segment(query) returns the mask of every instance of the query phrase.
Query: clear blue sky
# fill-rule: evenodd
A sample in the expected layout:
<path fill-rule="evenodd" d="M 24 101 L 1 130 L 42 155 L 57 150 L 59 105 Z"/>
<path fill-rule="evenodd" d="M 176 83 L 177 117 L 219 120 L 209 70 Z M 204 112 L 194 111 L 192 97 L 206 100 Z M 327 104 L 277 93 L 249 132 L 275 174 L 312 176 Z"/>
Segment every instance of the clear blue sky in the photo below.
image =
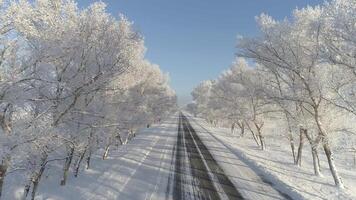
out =
<path fill-rule="evenodd" d="M 297 7 L 299 8 L 309 5 L 321 4 L 323 0 L 204 0 L 103 0 L 108 6 L 108 11 L 117 17 L 120 12 L 128 17 L 134 24 L 135 28 L 144 35 L 147 48 L 147 58 L 152 62 L 160 65 L 162 70 L 170 74 L 171 82 L 172 87 L 176 90 L 180 103 L 185 103 L 190 100 L 190 93 L 194 87 L 203 80 L 212 79 L 216 78 L 224 69 L 228 68 L 234 58 L 237 35 L 248 36 L 258 34 L 255 17 L 263 12 L 268 14 L 278 19 L 290 16 L 292 10 Z M 80 7 L 85 7 L 96 0 L 79 0 L 78 2 Z"/>

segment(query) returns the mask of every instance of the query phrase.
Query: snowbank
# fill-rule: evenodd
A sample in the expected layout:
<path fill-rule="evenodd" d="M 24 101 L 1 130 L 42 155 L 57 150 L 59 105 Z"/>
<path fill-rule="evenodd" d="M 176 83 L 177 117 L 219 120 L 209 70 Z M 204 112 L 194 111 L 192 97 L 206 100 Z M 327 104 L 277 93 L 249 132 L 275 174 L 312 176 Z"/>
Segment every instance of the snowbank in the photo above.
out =
<path fill-rule="evenodd" d="M 340 154 L 336 154 L 335 158 L 340 172 L 346 187 L 343 191 L 335 187 L 331 175 L 328 170 L 327 166 L 327 162 L 322 153 L 320 153 L 323 177 L 318 177 L 314 176 L 313 171 L 312 160 L 310 152 L 310 147 L 306 144 L 303 150 L 303 160 L 302 167 L 298 167 L 294 165 L 291 153 L 287 139 L 280 135 L 272 135 L 270 132 L 266 140 L 268 150 L 263 151 L 258 148 L 248 133 L 242 139 L 238 134 L 232 135 L 228 129 L 222 128 L 215 128 L 210 125 L 200 118 L 196 118 L 195 121 L 212 134 L 214 138 L 222 143 L 236 155 L 243 160 L 253 169 L 262 176 L 264 180 L 274 185 L 278 190 L 283 192 L 295 199 L 306 199 L 317 200 L 326 199 L 330 200 L 343 199 L 356 199 L 356 168 L 350 169 L 350 159 L 350 155 Z"/>

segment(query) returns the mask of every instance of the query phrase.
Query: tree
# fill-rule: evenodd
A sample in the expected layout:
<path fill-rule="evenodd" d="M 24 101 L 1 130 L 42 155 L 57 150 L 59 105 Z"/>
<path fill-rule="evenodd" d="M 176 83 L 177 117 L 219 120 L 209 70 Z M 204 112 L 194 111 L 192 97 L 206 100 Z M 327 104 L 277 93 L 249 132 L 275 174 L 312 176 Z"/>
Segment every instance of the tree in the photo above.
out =
<path fill-rule="evenodd" d="M 134 102 L 138 102 L 143 115 L 130 114 L 126 124 L 135 124 L 135 130 L 167 115 L 175 108 L 176 97 L 158 66 L 153 67 L 144 57 L 146 49 L 141 35 L 132 28 L 132 23 L 122 15 L 118 20 L 106 12 L 104 3 L 95 3 L 84 9 L 78 9 L 75 2 L 71 0 L 37 0 L 35 1 L 0 1 L 0 113 L 1 137 L 0 192 L 5 178 L 9 171 L 22 167 L 26 176 L 24 192 L 24 200 L 28 195 L 32 187 L 31 198 L 34 199 L 42 175 L 50 163 L 64 162 L 61 185 L 65 185 L 71 166 L 77 177 L 83 160 L 87 160 L 87 167 L 89 167 L 91 154 L 97 149 L 104 148 L 113 142 L 123 142 L 121 135 L 125 124 L 119 120 L 126 114 L 122 106 L 117 107 L 121 95 L 130 97 L 133 101 L 126 102 L 128 107 L 135 106 Z M 145 79 L 144 88 L 148 88 L 144 95 L 127 95 L 141 86 Z M 154 80 L 149 80 L 151 71 L 155 73 Z M 146 78 L 141 78 L 143 72 Z"/>
<path fill-rule="evenodd" d="M 204 81 L 201 83 L 195 88 L 193 90 L 191 93 L 192 96 L 197 105 L 197 113 L 198 113 L 206 119 L 210 123 L 216 125 L 217 122 L 213 119 L 217 119 L 214 116 L 214 112 L 210 109 L 208 104 L 211 93 L 211 89 L 214 84 L 215 84 L 214 81 L 208 80 L 210 81 Z"/>
<path fill-rule="evenodd" d="M 310 136 L 312 147 L 315 152 L 321 142 L 329 163 L 330 170 L 334 178 L 335 184 L 339 187 L 343 187 L 341 179 L 336 169 L 331 148 L 330 149 L 329 136 L 326 127 L 323 123 L 324 114 L 329 105 L 323 98 L 327 90 L 322 81 L 324 71 L 320 58 L 321 47 L 320 42 L 320 8 L 308 8 L 294 11 L 294 22 L 285 21 L 281 22 L 274 21 L 271 17 L 262 14 L 258 20 L 260 25 L 263 37 L 250 39 L 244 39 L 239 42 L 239 55 L 254 59 L 259 63 L 268 69 L 277 73 L 280 78 L 289 86 L 291 91 L 297 91 L 283 98 L 299 105 L 302 110 L 303 118 L 309 118 L 313 119 L 313 123 L 306 126 L 311 126 L 316 129 L 315 133 L 315 137 Z M 319 173 L 317 159 L 314 159 L 314 165 L 317 176 Z M 313 153 L 313 158 L 317 157 Z M 310 133 L 310 131 L 304 133 Z"/>

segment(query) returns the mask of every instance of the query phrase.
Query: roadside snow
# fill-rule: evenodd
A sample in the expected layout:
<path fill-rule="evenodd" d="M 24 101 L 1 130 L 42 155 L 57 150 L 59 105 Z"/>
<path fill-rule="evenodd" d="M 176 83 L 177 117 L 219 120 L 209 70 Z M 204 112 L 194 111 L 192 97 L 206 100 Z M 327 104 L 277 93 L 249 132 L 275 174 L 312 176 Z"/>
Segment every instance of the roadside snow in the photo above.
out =
<path fill-rule="evenodd" d="M 303 152 L 303 163 L 301 168 L 294 165 L 288 142 L 284 136 L 268 134 L 266 138 L 267 150 L 263 151 L 258 148 L 248 133 L 242 139 L 237 132 L 233 136 L 228 129 L 222 128 L 215 128 L 210 125 L 204 120 L 200 118 L 195 118 L 189 117 L 195 121 L 194 129 L 204 129 L 212 134 L 215 139 L 219 141 L 239 158 L 268 182 L 270 182 L 280 191 L 287 194 L 294 199 L 301 199 L 320 200 L 324 199 L 333 200 L 341 200 L 356 199 L 356 168 L 351 168 L 350 163 L 352 158 L 351 155 L 341 154 L 336 154 L 335 159 L 346 187 L 343 191 L 335 187 L 330 173 L 327 167 L 327 162 L 322 152 L 320 152 L 322 170 L 324 177 L 317 177 L 313 175 L 312 159 L 309 146 L 306 142 Z"/>
<path fill-rule="evenodd" d="M 110 151 L 108 159 L 103 161 L 101 158 L 103 152 L 99 152 L 92 158 L 92 168 L 88 170 L 83 170 L 76 179 L 73 175 L 70 176 L 66 186 L 60 186 L 59 183 L 61 173 L 61 167 L 48 169 L 46 174 L 51 173 L 51 176 L 44 176 L 40 184 L 38 194 L 35 200 L 96 200 L 135 199 L 139 200 L 146 199 L 165 199 L 167 183 L 170 170 L 172 145 L 175 141 L 177 129 L 177 117 L 174 115 L 161 124 L 152 126 L 151 128 L 141 130 L 134 139 L 127 144 L 119 147 L 119 149 Z M 6 183 L 8 183 L 5 189 L 7 191 L 3 199 L 8 200 L 20 199 L 23 189 L 23 183 L 20 181 L 22 177 L 16 177 L 16 175 L 10 175 Z"/>
<path fill-rule="evenodd" d="M 282 199 L 283 193 L 295 199 L 308 199 L 313 200 L 332 199 L 356 199 L 356 170 L 352 165 L 352 155 L 342 154 L 336 154 L 335 159 L 346 186 L 346 190 L 340 190 L 334 187 L 332 178 L 327 168 L 327 163 L 321 152 L 321 161 L 324 177 L 314 177 L 312 163 L 308 143 L 304 148 L 302 168 L 298 167 L 293 164 L 288 142 L 285 138 L 278 135 L 267 134 L 267 151 L 260 151 L 248 133 L 242 139 L 238 134 L 232 135 L 228 129 L 218 128 L 213 128 L 202 119 L 189 117 L 191 124 L 220 165 L 226 174 L 236 185 L 241 194 L 251 199 Z M 174 115 L 161 124 L 153 126 L 148 129 L 142 129 L 130 143 L 111 151 L 107 160 L 101 161 L 101 151 L 94 156 L 91 169 L 82 171 L 77 179 L 71 175 L 66 186 L 58 186 L 61 174 L 61 165 L 53 166 L 47 170 L 40 185 L 36 200 L 79 200 L 152 199 L 169 199 L 171 194 L 167 193 L 172 186 L 171 182 L 172 176 L 172 154 L 177 134 L 177 115 Z M 24 178 L 14 172 L 6 178 L 3 199 L 8 200 L 20 199 L 23 190 Z M 272 188 L 269 183 L 273 184 Z"/>

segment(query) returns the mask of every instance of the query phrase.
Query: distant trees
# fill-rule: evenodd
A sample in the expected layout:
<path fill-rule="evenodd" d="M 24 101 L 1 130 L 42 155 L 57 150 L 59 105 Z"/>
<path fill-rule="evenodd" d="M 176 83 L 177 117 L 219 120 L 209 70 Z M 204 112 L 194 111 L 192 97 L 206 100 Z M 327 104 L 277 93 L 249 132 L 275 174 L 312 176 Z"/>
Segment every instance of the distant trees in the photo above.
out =
<path fill-rule="evenodd" d="M 60 184 L 65 186 L 68 174 L 72 170 L 77 176 L 84 162 L 89 168 L 92 152 L 103 147 L 106 151 L 103 159 L 107 157 L 110 145 L 126 143 L 135 134 L 136 130 L 154 122 L 168 114 L 175 108 L 176 100 L 174 92 L 169 88 L 167 78 L 158 67 L 144 59 L 145 48 L 143 38 L 132 27 L 132 23 L 123 16 L 118 20 L 106 12 L 104 3 L 95 3 L 82 10 L 78 9 L 75 2 L 71 0 L 0 1 L 0 157 L 0 197 L 5 178 L 9 171 L 20 169 L 24 171 L 28 179 L 24 189 L 24 200 L 32 190 L 31 199 L 33 199 L 46 166 L 52 162 L 63 162 L 63 175 Z"/>
<path fill-rule="evenodd" d="M 209 109 L 210 107 L 209 103 L 211 91 L 214 81 L 205 81 L 200 84 L 193 90 L 191 94 L 193 98 L 193 99 L 196 103 L 197 107 L 196 108 L 196 112 L 201 114 L 204 115 L 207 120 L 211 123 L 215 125 L 217 124 L 217 117 L 214 117 L 214 109 Z"/>
<path fill-rule="evenodd" d="M 256 142 L 263 149 L 265 148 L 263 130 L 266 119 L 271 118 L 278 118 L 286 128 L 295 164 L 301 165 L 301 157 L 304 138 L 310 142 L 315 174 L 320 176 L 319 148 L 323 149 L 328 161 L 330 171 L 337 186 L 342 188 L 343 184 L 335 164 L 330 140 L 335 137 L 335 130 L 352 130 L 347 123 L 340 122 L 344 115 L 355 114 L 354 100 L 356 52 L 355 34 L 356 28 L 356 2 L 351 0 L 334 0 L 319 6 L 294 10 L 292 20 L 276 21 L 267 15 L 263 14 L 257 18 L 261 33 L 258 37 L 248 38 L 241 38 L 238 43 L 238 56 L 255 62 L 255 66 L 250 66 L 241 58 L 227 71 L 222 74 L 212 85 L 210 93 L 202 93 L 199 85 L 192 93 L 198 108 L 203 108 L 197 112 L 204 113 L 222 113 L 216 118 L 234 123 L 239 121 L 247 126 Z M 297 153 L 294 142 L 295 135 L 299 135 L 300 144 Z M 216 107 L 206 106 L 210 101 L 221 106 Z"/>

